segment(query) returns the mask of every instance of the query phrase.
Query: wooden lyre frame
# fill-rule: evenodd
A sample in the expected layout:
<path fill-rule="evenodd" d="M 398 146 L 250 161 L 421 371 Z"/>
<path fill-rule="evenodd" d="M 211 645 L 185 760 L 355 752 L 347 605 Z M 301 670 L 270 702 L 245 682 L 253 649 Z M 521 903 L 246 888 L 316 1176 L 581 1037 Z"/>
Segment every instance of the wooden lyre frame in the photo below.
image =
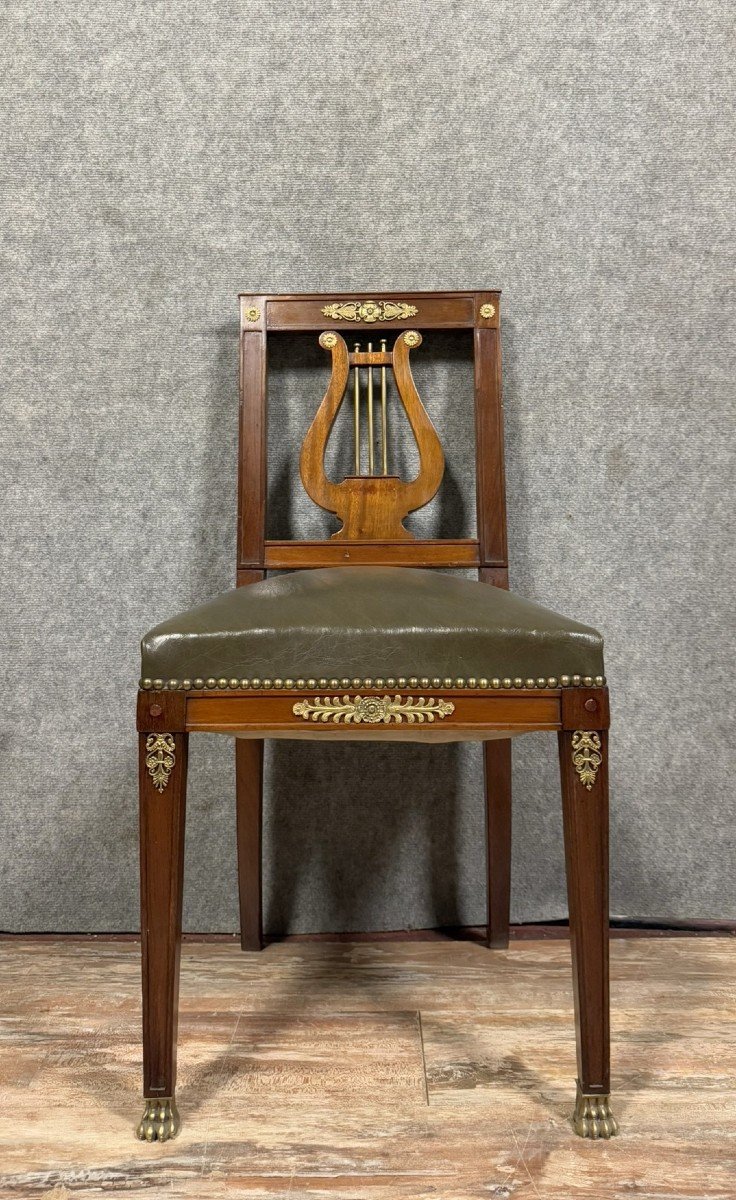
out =
<path fill-rule="evenodd" d="M 438 490 L 444 471 L 444 456 L 440 440 L 416 390 L 409 364 L 410 351 L 421 344 L 421 334 L 414 329 L 398 334 L 392 352 L 386 350 L 386 339 L 382 339 L 380 351 L 374 351 L 371 341 L 363 353 L 358 342 L 352 354 L 340 333 L 329 331 L 320 334 L 320 344 L 332 354 L 332 372 L 326 395 L 305 437 L 300 458 L 300 473 L 306 491 L 316 504 L 339 517 L 342 523 L 332 540 L 379 543 L 416 540 L 403 524 L 404 518 L 430 501 Z M 389 473 L 387 370 L 391 368 L 399 396 L 416 442 L 419 455 L 419 469 L 416 477 L 409 482 Z M 353 372 L 353 407 L 354 473 L 338 483 L 328 479 L 324 467 L 325 450 L 335 420 L 345 398 L 350 368 Z M 380 427 L 381 471 L 376 471 L 374 396 L 374 370 L 380 370 Z M 362 420 L 361 369 L 366 373 L 367 474 L 361 471 Z"/>
<path fill-rule="evenodd" d="M 376 295 L 240 295 L 240 424 L 237 583 L 243 587 L 263 579 L 269 570 L 382 565 L 431 568 L 476 568 L 481 582 L 508 588 L 498 291 L 469 291 Z M 573 967 L 579 1079 L 574 1127 L 582 1136 L 607 1137 L 617 1129 L 609 1108 L 608 891 L 608 692 L 603 680 L 576 677 L 557 680 L 352 680 L 219 681 L 215 687 L 141 690 L 139 700 L 145 1113 L 138 1134 L 151 1138 L 172 1136 L 177 1126 L 174 1092 L 187 752 L 189 732 L 243 733 L 236 741 L 237 833 L 242 948 L 257 951 L 263 946 L 261 897 L 263 737 L 294 735 L 302 709 L 333 684 L 353 698 L 398 687 L 407 704 L 422 703 L 440 687 L 452 710 L 441 727 L 483 742 L 487 823 L 488 946 L 508 946 L 511 848 L 511 736 L 544 729 L 558 733 Z M 285 541 L 266 537 L 267 455 L 267 344 L 272 336 L 313 331 L 333 360 L 328 389 L 304 442 L 300 463 L 303 484 L 316 503 L 340 516 L 341 529 L 329 539 Z M 477 505 L 477 536 L 459 539 L 414 538 L 402 523 L 408 512 L 428 502 L 439 486 L 444 464 L 441 446 L 412 381 L 408 354 L 435 330 L 464 330 L 473 334 Z M 418 478 L 407 483 L 387 473 L 385 379 L 391 369 L 421 453 Z M 323 466 L 324 448 L 339 406 L 354 400 L 355 474 L 338 484 L 327 479 Z M 361 396 L 347 394 L 350 370 L 355 390 L 366 373 L 368 423 L 381 422 L 380 470 L 375 469 L 373 429 L 369 429 L 368 472 L 361 470 Z M 165 802 L 150 767 L 152 738 L 164 760 Z M 317 739 L 337 736 L 335 724 L 316 723 L 309 733 Z M 371 341 L 370 348 L 349 350 L 343 335 Z M 385 737 L 401 736 L 399 725 L 386 724 Z M 380 397 L 373 397 L 373 370 L 379 371 Z M 350 736 L 360 737 L 367 727 L 356 726 Z"/>

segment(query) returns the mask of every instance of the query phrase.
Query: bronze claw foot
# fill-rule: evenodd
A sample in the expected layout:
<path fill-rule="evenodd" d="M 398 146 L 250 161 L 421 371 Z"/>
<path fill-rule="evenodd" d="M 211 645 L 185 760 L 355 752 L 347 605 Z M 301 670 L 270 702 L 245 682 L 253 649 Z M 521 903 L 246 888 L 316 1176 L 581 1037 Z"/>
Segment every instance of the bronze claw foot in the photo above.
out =
<path fill-rule="evenodd" d="M 174 1097 L 161 1097 L 154 1099 L 146 1099 L 144 1112 L 141 1120 L 136 1130 L 137 1137 L 148 1142 L 158 1141 L 163 1142 L 176 1136 L 180 1127 L 180 1120 Z"/>
<path fill-rule="evenodd" d="M 614 1136 L 618 1133 L 618 1126 L 610 1107 L 610 1095 L 584 1095 L 578 1086 L 576 1104 L 573 1119 L 573 1128 L 580 1137 L 596 1139 L 600 1138 L 607 1139 Z"/>

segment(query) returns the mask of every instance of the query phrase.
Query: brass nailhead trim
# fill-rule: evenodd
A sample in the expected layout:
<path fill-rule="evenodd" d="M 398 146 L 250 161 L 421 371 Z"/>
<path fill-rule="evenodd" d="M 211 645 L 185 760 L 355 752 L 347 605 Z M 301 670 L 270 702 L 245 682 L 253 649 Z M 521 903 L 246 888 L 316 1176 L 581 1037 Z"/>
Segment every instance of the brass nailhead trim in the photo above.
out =
<path fill-rule="evenodd" d="M 209 689 L 228 690 L 311 690 L 331 688 L 380 690 L 393 687 L 416 689 L 438 688 L 482 690 L 529 690 L 577 687 L 601 687 L 606 685 L 606 676 L 587 677 L 562 675 L 558 677 L 540 677 L 536 679 L 506 678 L 431 679 L 414 677 L 394 679 L 371 678 L 361 679 L 285 679 L 224 679 L 164 680 L 147 678 L 139 680 L 139 689 L 144 690 L 205 690 Z"/>

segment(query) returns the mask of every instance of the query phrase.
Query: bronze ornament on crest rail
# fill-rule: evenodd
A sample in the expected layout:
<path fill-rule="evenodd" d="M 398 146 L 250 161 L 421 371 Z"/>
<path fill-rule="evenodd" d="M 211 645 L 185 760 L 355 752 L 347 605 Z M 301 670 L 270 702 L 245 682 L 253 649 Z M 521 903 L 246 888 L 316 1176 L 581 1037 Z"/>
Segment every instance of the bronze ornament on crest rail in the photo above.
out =
<path fill-rule="evenodd" d="M 322 308 L 322 314 L 329 319 L 371 323 L 394 320 L 404 320 L 417 315 L 419 311 L 415 306 L 402 302 L 364 300 L 329 304 Z"/>

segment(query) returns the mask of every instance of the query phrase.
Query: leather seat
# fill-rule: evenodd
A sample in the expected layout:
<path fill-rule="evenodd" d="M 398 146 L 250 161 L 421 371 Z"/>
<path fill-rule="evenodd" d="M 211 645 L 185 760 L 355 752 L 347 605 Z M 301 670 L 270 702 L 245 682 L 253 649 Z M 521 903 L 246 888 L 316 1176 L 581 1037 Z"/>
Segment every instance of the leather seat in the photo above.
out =
<path fill-rule="evenodd" d="M 344 567 L 296 571 L 226 592 L 154 627 L 142 640 L 142 688 L 252 687 L 267 681 L 269 686 L 289 686 L 298 680 L 310 686 L 354 682 L 417 684 L 498 687 L 552 687 L 569 684 L 603 685 L 603 639 L 597 631 L 502 589 L 434 571 L 395 567 Z"/>

